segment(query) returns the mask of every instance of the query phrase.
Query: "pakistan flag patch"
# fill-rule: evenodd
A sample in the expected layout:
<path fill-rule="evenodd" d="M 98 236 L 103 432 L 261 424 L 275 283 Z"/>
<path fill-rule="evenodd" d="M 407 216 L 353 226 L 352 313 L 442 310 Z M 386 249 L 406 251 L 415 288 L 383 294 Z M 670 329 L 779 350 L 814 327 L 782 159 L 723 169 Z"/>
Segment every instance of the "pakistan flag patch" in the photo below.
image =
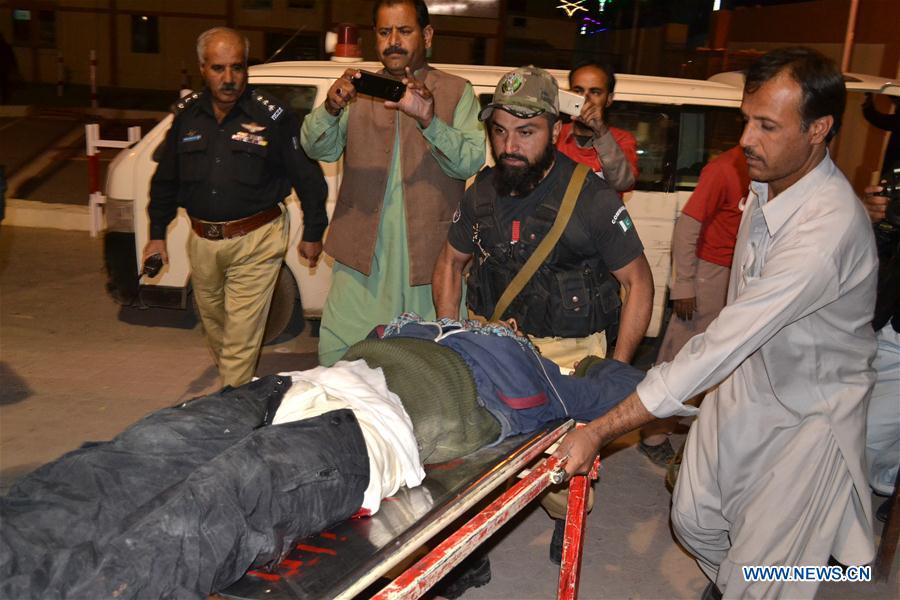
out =
<path fill-rule="evenodd" d="M 630 216 L 626 215 L 618 221 L 618 224 L 624 233 L 633 227 L 633 223 Z"/>

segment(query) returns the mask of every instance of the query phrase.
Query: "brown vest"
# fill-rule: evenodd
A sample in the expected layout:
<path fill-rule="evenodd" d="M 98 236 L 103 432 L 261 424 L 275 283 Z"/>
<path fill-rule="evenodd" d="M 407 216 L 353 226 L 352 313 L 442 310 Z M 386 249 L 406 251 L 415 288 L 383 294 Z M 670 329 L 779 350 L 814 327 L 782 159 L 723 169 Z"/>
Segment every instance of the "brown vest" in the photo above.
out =
<path fill-rule="evenodd" d="M 368 276 L 370 272 L 395 139 L 396 119 L 400 118 L 400 162 L 410 265 L 410 285 L 429 284 L 436 259 L 445 242 L 452 217 L 464 193 L 465 181 L 452 178 L 445 174 L 431 153 L 431 149 L 414 119 L 396 110 L 384 108 L 382 101 L 366 96 L 358 96 L 349 111 L 342 183 L 325 245 L 325 251 L 338 261 Z M 465 87 L 466 80 L 426 66 L 425 83 L 434 96 L 434 115 L 452 126 L 454 113 Z"/>

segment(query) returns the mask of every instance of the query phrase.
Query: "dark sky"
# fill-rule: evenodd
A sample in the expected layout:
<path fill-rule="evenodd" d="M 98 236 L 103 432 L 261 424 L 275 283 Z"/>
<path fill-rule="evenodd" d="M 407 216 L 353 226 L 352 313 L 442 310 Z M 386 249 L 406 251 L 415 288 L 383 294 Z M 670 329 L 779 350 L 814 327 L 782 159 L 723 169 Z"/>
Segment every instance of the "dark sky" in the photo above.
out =
<path fill-rule="evenodd" d="M 630 27 L 636 0 L 608 0 L 604 11 L 600 13 L 598 0 L 586 0 L 580 4 L 589 10 L 575 12 L 571 17 L 567 17 L 565 11 L 556 7 L 562 2 L 545 0 L 508 0 L 508 13 L 515 15 L 580 20 L 585 16 L 608 22 L 614 27 L 616 22 L 620 22 L 626 27 Z M 640 21 L 642 26 L 651 26 L 667 22 L 692 23 L 699 19 L 707 22 L 713 6 L 713 0 L 638 0 L 640 4 Z M 721 0 L 722 8 L 732 8 L 793 3 L 811 0 Z"/>

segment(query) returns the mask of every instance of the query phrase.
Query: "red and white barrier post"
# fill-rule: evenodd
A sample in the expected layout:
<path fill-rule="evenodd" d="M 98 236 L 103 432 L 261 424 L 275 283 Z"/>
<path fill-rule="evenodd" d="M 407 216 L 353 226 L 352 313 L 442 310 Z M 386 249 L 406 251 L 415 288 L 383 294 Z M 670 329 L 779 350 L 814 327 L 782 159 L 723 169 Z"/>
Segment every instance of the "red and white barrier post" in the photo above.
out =
<path fill-rule="evenodd" d="M 91 97 L 91 108 L 98 108 L 97 83 L 97 59 L 95 50 L 90 50 L 90 75 Z"/>
<path fill-rule="evenodd" d="M 118 140 L 104 140 L 100 138 L 99 124 L 87 124 L 85 128 L 86 152 L 88 159 L 89 185 L 90 190 L 89 197 L 89 207 L 90 233 L 91 237 L 96 237 L 98 233 L 103 227 L 103 208 L 106 198 L 100 189 L 100 177 L 99 148 L 107 147 L 112 148 L 127 148 L 141 139 L 141 128 L 137 126 L 128 127 L 128 139 L 124 141 Z"/>

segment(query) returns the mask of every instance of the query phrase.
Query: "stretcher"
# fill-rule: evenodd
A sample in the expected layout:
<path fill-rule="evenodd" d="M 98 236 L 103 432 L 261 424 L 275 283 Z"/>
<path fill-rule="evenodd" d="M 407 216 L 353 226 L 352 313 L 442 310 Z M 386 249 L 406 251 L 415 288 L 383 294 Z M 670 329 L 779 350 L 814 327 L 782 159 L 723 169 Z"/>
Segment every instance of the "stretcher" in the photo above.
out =
<path fill-rule="evenodd" d="M 561 480 L 561 462 L 552 456 L 541 459 L 516 482 L 460 527 L 454 527 L 467 512 L 537 460 L 575 424 L 571 421 L 553 424 L 537 432 L 508 439 L 495 446 L 484 448 L 463 458 L 426 468 L 427 476 L 422 485 L 412 489 L 402 488 L 398 494 L 383 501 L 380 510 L 374 516 L 350 519 L 323 533 L 296 541 L 285 559 L 274 568 L 264 571 L 250 571 L 243 578 L 220 593 L 223 597 L 244 600 L 270 600 L 371 597 L 380 599 L 419 598 L 506 522 L 535 499 L 549 486 Z M 577 597 L 589 481 L 597 478 L 599 463 L 596 459 L 590 474 L 573 478 L 571 483 L 557 598 L 571 599 Z M 430 550 L 385 587 L 383 578 L 421 552 L 423 547 Z M 435 537 L 449 532 L 449 536 L 441 541 Z"/>

